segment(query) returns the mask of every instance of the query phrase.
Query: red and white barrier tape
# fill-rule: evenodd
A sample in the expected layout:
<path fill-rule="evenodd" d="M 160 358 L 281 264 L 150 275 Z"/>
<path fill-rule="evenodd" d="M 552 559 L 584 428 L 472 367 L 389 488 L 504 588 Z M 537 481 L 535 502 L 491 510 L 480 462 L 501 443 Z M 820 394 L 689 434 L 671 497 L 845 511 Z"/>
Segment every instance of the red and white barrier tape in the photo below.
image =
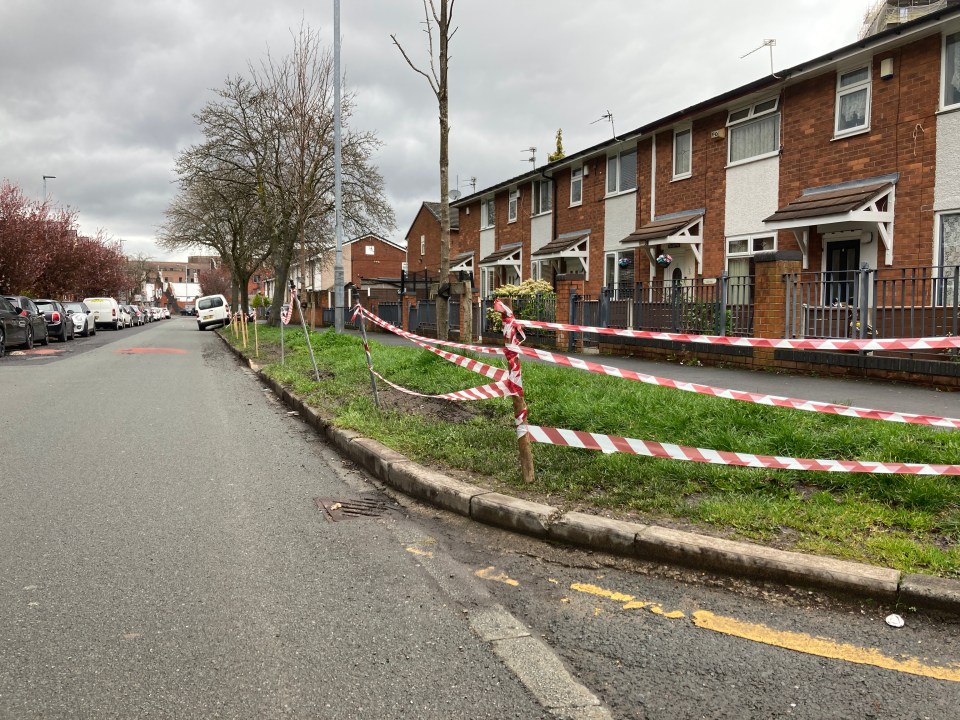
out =
<path fill-rule="evenodd" d="M 504 356 L 502 348 L 470 345 L 420 336 L 401 329 L 384 320 L 358 304 L 355 309 L 354 320 L 360 314 L 372 322 L 394 334 L 409 339 L 414 342 L 453 348 L 484 354 Z"/>
<path fill-rule="evenodd" d="M 673 388 L 683 391 L 763 405 L 867 419 L 960 429 L 960 419 L 862 408 L 809 400 L 805 400 L 726 389 L 658 377 L 562 355 L 539 349 L 520 347 L 519 352 L 524 355 L 554 364 L 658 386 Z"/>
<path fill-rule="evenodd" d="M 867 339 L 779 339 L 704 335 L 660 332 L 585 326 L 516 319 L 516 323 L 521 326 L 570 332 L 577 332 L 622 337 L 654 339 L 740 347 L 753 347 L 783 349 L 867 351 L 878 350 L 921 351 L 935 349 L 960 348 L 960 337 L 885 338 Z"/>
<path fill-rule="evenodd" d="M 440 399 L 458 401 L 466 401 L 483 400 L 509 396 L 513 394 L 504 382 L 498 382 L 454 392 L 438 395 L 423 394 L 400 386 L 384 378 L 381 374 L 374 370 L 374 374 L 385 383 L 400 392 L 413 396 L 431 399 Z"/>
<path fill-rule="evenodd" d="M 880 474 L 939 475 L 960 476 L 960 465 L 948 465 L 818 459 L 806 459 L 714 450 L 564 429 L 527 425 L 531 441 L 548 444 L 601 451 L 605 453 L 623 453 L 669 459 L 704 463 L 747 467 L 804 471 L 845 472 Z"/>
<path fill-rule="evenodd" d="M 511 391 L 511 395 L 516 396 L 521 401 L 515 404 L 515 425 L 517 437 L 521 438 L 528 433 L 527 426 L 528 410 L 524 400 L 521 369 L 519 359 L 521 349 L 517 340 L 518 335 L 521 343 L 525 338 L 523 331 L 516 323 L 511 309 L 502 303 L 500 299 L 496 299 L 494 303 L 494 310 L 500 313 L 502 317 L 503 331 L 505 342 L 504 352 L 508 365 L 509 377 L 506 384 Z"/>
<path fill-rule="evenodd" d="M 769 406 L 882 421 L 960 429 L 960 419 L 858 407 L 772 395 L 766 395 L 685 382 L 636 372 L 551 352 L 546 350 L 517 346 L 519 354 L 546 362 L 598 374 L 602 374 L 643 383 L 711 396 Z M 382 327 L 419 343 L 439 343 L 435 340 L 415 335 L 398 329 L 365 309 L 360 309 L 363 315 Z M 501 349 L 479 346 L 465 346 L 452 343 L 442 344 L 490 354 L 501 354 Z M 514 319 L 514 323 L 523 324 L 529 322 Z"/>

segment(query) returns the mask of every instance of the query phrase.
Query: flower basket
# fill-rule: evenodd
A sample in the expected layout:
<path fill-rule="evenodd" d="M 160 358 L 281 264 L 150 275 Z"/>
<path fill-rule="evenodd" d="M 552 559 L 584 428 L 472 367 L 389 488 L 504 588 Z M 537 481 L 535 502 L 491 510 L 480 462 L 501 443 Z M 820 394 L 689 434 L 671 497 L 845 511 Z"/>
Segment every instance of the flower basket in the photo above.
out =
<path fill-rule="evenodd" d="M 632 258 L 628 257 L 623 257 L 618 260 L 619 267 L 624 268 L 630 267 L 634 264 Z"/>
<path fill-rule="evenodd" d="M 655 261 L 658 266 L 662 267 L 666 267 L 670 265 L 673 261 L 672 256 L 666 254 L 662 254 L 657 256 Z"/>

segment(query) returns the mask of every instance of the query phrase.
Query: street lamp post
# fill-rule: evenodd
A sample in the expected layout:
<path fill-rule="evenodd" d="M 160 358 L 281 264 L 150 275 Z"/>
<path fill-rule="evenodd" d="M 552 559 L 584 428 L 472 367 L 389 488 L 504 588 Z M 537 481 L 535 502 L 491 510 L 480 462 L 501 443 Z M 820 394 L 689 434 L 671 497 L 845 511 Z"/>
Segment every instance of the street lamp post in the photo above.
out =
<path fill-rule="evenodd" d="M 43 197 L 44 203 L 47 199 L 47 179 L 56 179 L 56 176 L 48 175 L 42 175 L 43 183 Z"/>

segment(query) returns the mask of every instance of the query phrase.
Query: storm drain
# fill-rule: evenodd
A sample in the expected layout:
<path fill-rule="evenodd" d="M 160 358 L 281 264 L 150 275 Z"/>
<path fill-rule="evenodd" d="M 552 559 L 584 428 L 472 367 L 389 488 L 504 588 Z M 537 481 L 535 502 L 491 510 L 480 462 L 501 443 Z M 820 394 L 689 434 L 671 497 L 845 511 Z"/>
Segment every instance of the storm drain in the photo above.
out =
<path fill-rule="evenodd" d="M 326 518 L 332 522 L 338 522 L 342 520 L 366 517 L 382 517 L 389 509 L 385 501 L 375 498 L 352 498 L 348 499 L 316 497 L 314 501 L 318 509 L 323 512 Z"/>

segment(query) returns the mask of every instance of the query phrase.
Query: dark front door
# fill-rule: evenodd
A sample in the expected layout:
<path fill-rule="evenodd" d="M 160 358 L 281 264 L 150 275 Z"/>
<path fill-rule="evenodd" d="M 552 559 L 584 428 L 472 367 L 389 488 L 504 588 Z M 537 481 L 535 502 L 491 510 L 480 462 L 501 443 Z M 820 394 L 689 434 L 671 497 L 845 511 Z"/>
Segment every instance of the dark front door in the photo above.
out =
<path fill-rule="evenodd" d="M 827 243 L 826 272 L 825 279 L 826 283 L 825 294 L 828 304 L 853 304 L 855 300 L 854 293 L 856 272 L 859 268 L 860 256 L 860 240 L 855 240 Z"/>

